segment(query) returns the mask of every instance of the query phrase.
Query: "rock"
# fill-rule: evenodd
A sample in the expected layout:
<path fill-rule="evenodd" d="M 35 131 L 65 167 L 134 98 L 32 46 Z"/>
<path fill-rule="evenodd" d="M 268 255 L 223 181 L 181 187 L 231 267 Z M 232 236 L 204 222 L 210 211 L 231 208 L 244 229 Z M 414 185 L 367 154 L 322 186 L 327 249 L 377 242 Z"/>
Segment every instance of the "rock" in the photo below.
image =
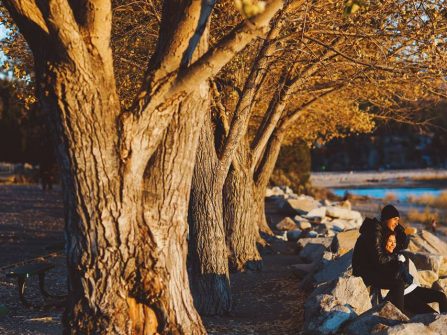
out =
<path fill-rule="evenodd" d="M 418 276 L 421 286 L 428 287 L 432 287 L 433 283 L 438 280 L 438 275 L 434 272 L 430 270 L 421 270 L 423 271 L 418 271 Z"/>
<path fill-rule="evenodd" d="M 322 294 L 328 294 L 333 296 L 344 305 L 349 304 L 358 315 L 368 310 L 372 307 L 369 292 L 363 281 L 360 277 L 347 276 L 345 277 L 340 277 L 317 287 L 311 295 L 311 297 Z"/>
<path fill-rule="evenodd" d="M 408 248 L 411 252 L 427 252 L 433 254 L 438 254 L 438 251 L 434 248 L 426 241 L 420 236 L 418 235 L 413 235 L 411 236 L 410 237 L 410 242 Z"/>
<path fill-rule="evenodd" d="M 401 324 L 390 327 L 378 332 L 374 332 L 371 334 L 378 335 L 416 335 L 414 334 L 423 335 L 440 335 L 440 334 L 432 330 L 427 326 L 422 323 L 407 323 L 405 324 Z"/>
<path fill-rule="evenodd" d="M 416 252 L 418 253 L 410 252 L 404 252 L 404 255 L 411 259 L 415 265 L 418 270 L 430 270 L 438 274 L 442 264 L 444 260 L 444 257 L 440 255 L 436 255 L 425 252 Z"/>
<path fill-rule="evenodd" d="M 277 196 L 284 196 L 285 193 L 283 191 L 280 187 L 276 186 L 270 189 L 268 187 L 266 190 L 266 197 Z"/>
<path fill-rule="evenodd" d="M 300 196 L 296 199 L 287 199 L 287 203 L 289 208 L 295 211 L 295 213 L 301 215 L 306 214 L 319 207 L 320 207 L 320 203 L 311 197 L 307 196 Z"/>
<path fill-rule="evenodd" d="M 332 206 L 331 207 L 327 207 L 326 211 L 326 215 L 330 217 L 335 218 L 347 220 L 356 220 L 360 218 L 361 219 L 362 218 L 360 212 L 356 211 L 353 211 L 345 208 Z"/>
<path fill-rule="evenodd" d="M 304 230 L 312 228 L 312 226 L 309 221 L 299 221 L 295 224 L 297 225 L 299 229 Z"/>
<path fill-rule="evenodd" d="M 437 290 L 442 291 L 447 294 L 447 278 L 440 278 L 433 283 L 432 288 Z"/>
<path fill-rule="evenodd" d="M 444 255 L 443 260 L 440 267 L 438 274 L 441 277 L 446 277 L 447 275 L 447 256 L 446 258 Z"/>
<path fill-rule="evenodd" d="M 303 249 L 307 244 L 311 243 L 315 244 L 319 244 L 324 245 L 325 249 L 328 250 L 329 250 L 332 243 L 333 238 L 327 237 L 319 237 L 315 238 L 303 238 L 299 239 L 297 243 L 297 247 L 299 251 Z"/>
<path fill-rule="evenodd" d="M 331 222 L 332 226 L 332 230 L 336 231 L 337 232 L 341 232 L 345 230 L 346 228 L 346 221 L 338 219 L 336 219 Z"/>
<path fill-rule="evenodd" d="M 421 235 L 422 239 L 426 241 L 430 246 L 434 248 L 437 252 L 439 254 L 447 256 L 447 243 L 446 243 L 433 234 L 425 230 L 421 230 Z"/>
<path fill-rule="evenodd" d="M 302 230 L 298 229 L 295 229 L 287 231 L 287 240 L 292 241 L 297 241 L 302 235 Z"/>
<path fill-rule="evenodd" d="M 440 314 L 442 315 L 437 314 L 433 314 L 435 315 L 435 320 L 432 322 L 431 322 L 428 324 L 429 328 L 436 332 L 436 334 L 446 334 L 447 326 L 447 315 L 445 314 Z"/>
<path fill-rule="evenodd" d="M 278 240 L 288 241 L 287 234 L 289 232 L 285 231 L 281 234 L 283 235 L 275 235 L 275 238 L 280 239 Z"/>
<path fill-rule="evenodd" d="M 291 218 L 287 217 L 284 218 L 284 219 L 279 222 L 276 226 L 277 229 L 283 231 L 293 230 L 297 228 L 296 223 Z"/>
<path fill-rule="evenodd" d="M 314 275 L 314 279 L 317 283 L 321 283 L 333 280 L 341 276 L 345 273 L 349 273 L 351 268 L 352 260 L 352 256 L 353 250 L 339 257 L 332 261 L 327 263 L 323 268 Z"/>
<path fill-rule="evenodd" d="M 331 251 L 340 255 L 344 254 L 345 253 L 354 248 L 356 242 L 359 236 L 360 235 L 359 230 L 349 230 L 351 231 L 342 232 L 336 235 L 333 240 L 331 247 Z"/>
<path fill-rule="evenodd" d="M 410 322 L 415 322 L 422 323 L 427 326 L 431 330 L 435 332 L 435 334 L 444 334 L 446 333 L 447 325 L 447 315 L 445 314 L 440 314 L 431 313 L 427 314 L 423 314 L 415 315 L 415 316 L 411 318 Z M 426 333 L 420 333 L 421 335 Z"/>
<path fill-rule="evenodd" d="M 322 295 L 318 295 L 313 298 L 308 300 L 305 304 L 305 313 L 304 332 L 314 334 L 335 334 L 340 329 L 342 325 L 356 316 L 355 312 L 348 306 L 344 305 L 333 296 L 324 294 Z"/>
<path fill-rule="evenodd" d="M 320 261 L 323 255 L 323 254 L 327 249 L 324 245 L 316 243 L 308 243 L 299 254 L 299 257 L 305 262 L 313 262 Z"/>
<path fill-rule="evenodd" d="M 362 314 L 357 318 L 350 322 L 344 329 L 344 333 L 348 335 L 368 335 L 372 333 L 372 329 L 379 324 L 387 326 L 394 326 L 403 322 L 408 321 L 408 317 L 403 314 L 399 309 L 389 302 L 385 302 L 375 306 L 369 310 Z"/>
<path fill-rule="evenodd" d="M 314 238 L 318 237 L 319 234 L 315 231 L 308 231 L 306 234 L 307 237 L 310 238 Z"/>
<path fill-rule="evenodd" d="M 321 222 L 326 215 L 326 207 L 318 207 L 320 208 L 316 208 L 310 211 L 305 215 L 303 216 L 307 219 L 312 223 L 321 223 Z"/>

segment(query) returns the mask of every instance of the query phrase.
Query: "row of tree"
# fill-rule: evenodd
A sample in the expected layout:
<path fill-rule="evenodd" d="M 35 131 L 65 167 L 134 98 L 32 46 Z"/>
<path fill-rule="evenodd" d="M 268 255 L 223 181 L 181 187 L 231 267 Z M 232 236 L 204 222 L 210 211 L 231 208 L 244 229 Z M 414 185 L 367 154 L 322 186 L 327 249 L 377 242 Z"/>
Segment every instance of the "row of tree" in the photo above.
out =
<path fill-rule="evenodd" d="M 132 2 L 97 0 L 70 1 L 3 0 L 4 5 L 21 33 L 12 32 L 7 47 L 8 55 L 19 57 L 13 66 L 32 83 L 40 107 L 48 117 L 62 174 L 65 205 L 67 263 L 70 289 L 69 302 L 63 317 L 66 334 L 206 334 L 199 314 L 223 314 L 231 310 L 229 270 L 261 269 L 262 263 L 257 244 L 263 244 L 262 234 L 271 234 L 264 212 L 264 195 L 281 146 L 297 139 L 308 143 L 325 140 L 349 133 L 368 132 L 373 128 L 375 118 L 408 120 L 417 110 L 402 109 L 406 101 L 421 99 L 435 103 L 445 97 L 446 32 L 447 18 L 444 0 L 413 1 L 372 1 L 360 11 L 358 2 L 283 0 L 271 0 L 266 4 L 254 0 L 230 1 L 145 0 Z M 12 26 L 6 12 L 2 10 L 2 18 Z"/>

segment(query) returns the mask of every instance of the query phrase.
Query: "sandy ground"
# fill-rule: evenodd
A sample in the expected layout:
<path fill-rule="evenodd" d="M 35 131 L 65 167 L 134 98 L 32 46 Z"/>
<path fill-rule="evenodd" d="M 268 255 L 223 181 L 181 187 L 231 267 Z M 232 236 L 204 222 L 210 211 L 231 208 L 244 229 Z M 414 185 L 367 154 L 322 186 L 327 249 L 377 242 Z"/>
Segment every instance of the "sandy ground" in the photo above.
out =
<path fill-rule="evenodd" d="M 55 264 L 55 268 L 49 271 L 46 279 L 48 291 L 54 294 L 66 294 L 66 267 L 62 252 L 54 254 L 48 250 L 63 241 L 63 213 L 62 196 L 60 188 L 50 192 L 44 192 L 37 186 L 0 185 L 0 303 L 6 306 L 9 312 L 6 316 L 0 317 L 0 335 L 22 334 L 31 335 L 46 335 L 61 334 L 61 317 L 63 310 L 59 308 L 44 310 L 24 308 L 18 300 L 17 285 L 14 280 L 6 278 L 6 274 L 13 268 L 33 259 L 44 260 Z M 306 294 L 298 289 L 299 280 L 289 266 L 297 262 L 293 243 L 277 242 L 264 253 L 264 271 L 232 274 L 231 279 L 233 298 L 233 313 L 224 317 L 205 317 L 203 321 L 210 334 L 266 334 L 298 334 L 303 321 L 303 302 Z M 27 298 L 36 304 L 43 304 L 38 290 L 37 277 L 28 279 L 29 286 L 26 292 Z"/>
<path fill-rule="evenodd" d="M 366 171 L 356 172 L 352 171 L 340 172 L 315 172 L 311 173 L 311 182 L 313 186 L 330 188 L 333 187 L 341 187 L 364 186 L 380 184 L 388 184 L 411 185 L 417 180 L 425 180 L 438 181 L 443 179 L 447 179 L 447 170 L 420 169 L 422 170 L 404 170 L 382 171 Z"/>

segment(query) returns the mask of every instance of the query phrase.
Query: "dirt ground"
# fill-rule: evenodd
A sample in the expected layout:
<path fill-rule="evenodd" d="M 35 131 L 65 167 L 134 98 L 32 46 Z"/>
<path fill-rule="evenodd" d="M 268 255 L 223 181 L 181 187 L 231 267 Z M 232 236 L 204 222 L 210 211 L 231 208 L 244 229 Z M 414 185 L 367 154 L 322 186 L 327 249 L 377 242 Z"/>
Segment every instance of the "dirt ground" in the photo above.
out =
<path fill-rule="evenodd" d="M 36 185 L 21 186 L 17 185 L 0 185 L 0 304 L 5 305 L 8 310 L 7 316 L 0 316 L 0 335 L 21 334 L 44 335 L 60 334 L 62 309 L 58 308 L 44 310 L 25 308 L 18 300 L 17 285 L 14 280 L 6 278 L 6 274 L 16 266 L 21 265 L 30 260 L 39 259 L 53 263 L 55 268 L 50 270 L 46 278 L 49 293 L 60 294 L 66 293 L 66 273 L 65 262 L 62 252 L 54 252 L 63 242 L 63 216 L 62 193 L 60 189 L 44 192 Z M 264 270 L 260 272 L 245 272 L 231 275 L 233 299 L 233 311 L 230 315 L 222 317 L 204 317 L 203 320 L 209 334 L 296 334 L 300 331 L 303 320 L 305 293 L 298 288 L 299 280 L 289 266 L 298 261 L 292 244 L 278 242 L 264 253 Z M 26 294 L 29 300 L 37 304 L 42 303 L 38 290 L 37 278 L 30 278 Z"/>

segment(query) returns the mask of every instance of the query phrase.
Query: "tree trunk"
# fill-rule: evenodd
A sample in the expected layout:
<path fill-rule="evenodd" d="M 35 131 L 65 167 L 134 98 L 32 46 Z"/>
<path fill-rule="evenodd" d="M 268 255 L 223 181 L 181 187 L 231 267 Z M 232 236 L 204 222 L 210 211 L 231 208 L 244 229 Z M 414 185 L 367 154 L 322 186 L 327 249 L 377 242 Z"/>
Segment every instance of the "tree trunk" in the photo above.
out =
<path fill-rule="evenodd" d="M 239 146 L 234 159 L 234 163 L 231 168 L 226 179 L 224 187 L 224 220 L 226 232 L 227 242 L 230 252 L 229 259 L 231 271 L 242 271 L 246 269 L 254 270 L 258 270 L 262 268 L 262 261 L 257 246 L 257 242 L 259 239 L 258 226 L 257 224 L 258 216 L 253 205 L 253 179 L 250 170 L 249 158 L 246 150 L 245 142 Z"/>
<path fill-rule="evenodd" d="M 199 147 L 197 152 L 191 191 L 191 196 L 189 209 L 190 243 L 191 286 L 196 307 L 200 313 L 205 315 L 224 314 L 229 312 L 231 308 L 231 296 L 229 279 L 228 262 L 223 223 L 222 196 L 223 178 L 222 173 L 214 144 L 214 129 L 211 118 L 211 112 L 208 111 L 204 125 L 200 133 Z"/>

